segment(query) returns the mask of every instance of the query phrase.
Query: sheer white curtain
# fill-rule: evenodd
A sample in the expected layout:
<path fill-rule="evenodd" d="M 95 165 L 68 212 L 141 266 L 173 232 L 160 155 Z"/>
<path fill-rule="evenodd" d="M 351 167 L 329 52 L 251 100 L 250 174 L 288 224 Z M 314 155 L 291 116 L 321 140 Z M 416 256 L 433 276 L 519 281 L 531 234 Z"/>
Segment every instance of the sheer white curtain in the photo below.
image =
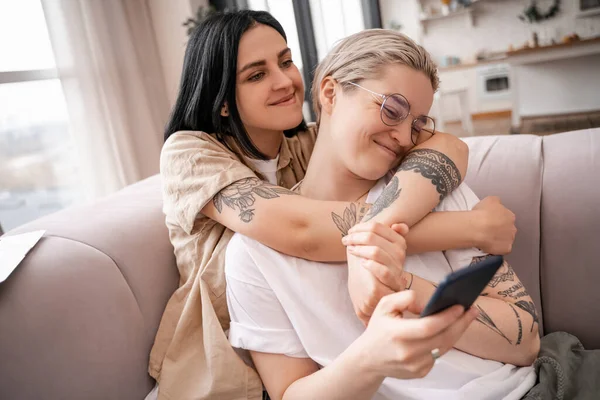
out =
<path fill-rule="evenodd" d="M 169 113 L 169 107 L 150 15 L 146 0 L 42 0 L 44 11 L 60 77 L 68 106 L 72 132 L 82 167 L 82 178 L 86 185 L 85 190 L 89 197 L 99 197 L 158 172 L 159 158 L 163 128 Z"/>

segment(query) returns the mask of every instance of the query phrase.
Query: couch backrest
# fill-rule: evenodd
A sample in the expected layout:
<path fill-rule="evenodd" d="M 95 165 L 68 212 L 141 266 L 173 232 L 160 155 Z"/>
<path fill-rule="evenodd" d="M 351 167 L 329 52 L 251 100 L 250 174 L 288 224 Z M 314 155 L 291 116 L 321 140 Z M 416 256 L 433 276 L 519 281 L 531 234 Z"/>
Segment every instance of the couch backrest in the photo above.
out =
<path fill-rule="evenodd" d="M 600 129 L 587 130 L 544 137 L 543 144 L 544 169 L 541 208 L 542 241 L 541 252 L 541 284 L 546 330 L 551 331 L 566 331 L 577 336 L 587 348 L 600 349 Z"/>
<path fill-rule="evenodd" d="M 595 250 L 600 247 L 600 177 L 600 128 L 543 137 L 527 135 L 465 138 L 470 148 L 470 161 L 466 181 L 481 198 L 490 195 L 499 195 L 504 204 L 516 213 L 518 233 L 513 251 L 507 258 L 524 283 L 537 305 L 543 332 L 566 331 L 578 337 L 587 348 L 600 349 L 600 291 L 597 285 L 600 280 L 600 262 Z"/>

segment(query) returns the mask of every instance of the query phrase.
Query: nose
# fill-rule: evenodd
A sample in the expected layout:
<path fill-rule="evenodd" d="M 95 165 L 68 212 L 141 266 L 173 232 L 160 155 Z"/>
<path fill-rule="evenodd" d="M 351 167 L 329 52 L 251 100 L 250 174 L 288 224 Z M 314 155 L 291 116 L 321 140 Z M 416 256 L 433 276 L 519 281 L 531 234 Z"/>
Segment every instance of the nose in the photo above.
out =
<path fill-rule="evenodd" d="M 287 75 L 285 71 L 279 68 L 278 67 L 274 75 L 273 90 L 277 90 L 286 89 L 292 86 L 293 82 L 291 78 Z"/>
<path fill-rule="evenodd" d="M 413 146 L 411 138 L 412 132 L 412 119 L 410 115 L 399 124 L 392 127 L 391 134 L 392 138 L 403 148 L 409 148 Z"/>

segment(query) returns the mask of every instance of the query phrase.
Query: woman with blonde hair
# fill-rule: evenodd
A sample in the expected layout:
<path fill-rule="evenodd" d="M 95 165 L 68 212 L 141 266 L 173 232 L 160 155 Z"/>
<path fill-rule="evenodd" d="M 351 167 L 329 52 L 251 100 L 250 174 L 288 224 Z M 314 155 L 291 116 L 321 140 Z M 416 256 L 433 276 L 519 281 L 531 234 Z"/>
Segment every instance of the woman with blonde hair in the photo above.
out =
<path fill-rule="evenodd" d="M 269 394 L 272 399 L 519 399 L 532 387 L 536 378 L 532 363 L 539 349 L 538 323 L 533 302 L 511 267 L 505 263 L 467 313 L 458 305 L 430 317 L 415 318 L 445 275 L 488 255 L 475 248 L 432 252 L 396 259 L 389 257 L 383 264 L 365 260 L 353 277 L 347 269 L 285 255 L 237 233 L 229 243 L 226 256 L 227 297 L 231 318 L 229 340 L 234 347 L 248 350 Z M 319 118 L 318 137 L 306 174 L 297 191 L 303 196 L 319 200 L 344 201 L 365 197 L 373 212 L 385 210 L 402 189 L 394 173 L 400 153 L 432 126 L 428 115 L 438 83 L 436 68 L 425 50 L 400 33 L 386 30 L 367 30 L 343 39 L 320 64 L 316 71 L 313 89 L 314 109 Z M 355 316 L 346 283 L 352 286 L 356 275 L 372 273 L 378 276 L 390 272 L 397 275 L 396 292 L 383 297 L 376 307 L 366 329 Z M 463 184 L 442 200 L 436 211 L 468 211 L 479 199 Z M 384 254 L 394 247 L 406 248 L 403 238 L 378 241 L 378 249 Z M 367 236 L 359 225 L 344 240 L 348 243 L 361 243 Z M 366 248 L 349 250 L 356 255 L 369 257 L 372 253 Z M 403 159 L 409 166 L 412 161 L 414 150 Z M 421 166 L 424 170 L 437 168 L 432 164 Z"/>

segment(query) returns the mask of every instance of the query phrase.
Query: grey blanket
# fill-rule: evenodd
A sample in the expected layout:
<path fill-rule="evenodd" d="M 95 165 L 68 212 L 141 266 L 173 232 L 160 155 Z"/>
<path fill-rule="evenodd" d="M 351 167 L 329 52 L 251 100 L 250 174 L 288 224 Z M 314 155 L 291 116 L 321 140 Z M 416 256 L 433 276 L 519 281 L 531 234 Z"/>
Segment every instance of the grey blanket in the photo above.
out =
<path fill-rule="evenodd" d="M 565 332 L 555 332 L 542 337 L 540 352 L 534 364 L 538 377 L 538 382 L 523 399 L 528 400 L 573 400 L 596 400 L 600 399 L 600 350 L 586 350 L 576 337 Z"/>

